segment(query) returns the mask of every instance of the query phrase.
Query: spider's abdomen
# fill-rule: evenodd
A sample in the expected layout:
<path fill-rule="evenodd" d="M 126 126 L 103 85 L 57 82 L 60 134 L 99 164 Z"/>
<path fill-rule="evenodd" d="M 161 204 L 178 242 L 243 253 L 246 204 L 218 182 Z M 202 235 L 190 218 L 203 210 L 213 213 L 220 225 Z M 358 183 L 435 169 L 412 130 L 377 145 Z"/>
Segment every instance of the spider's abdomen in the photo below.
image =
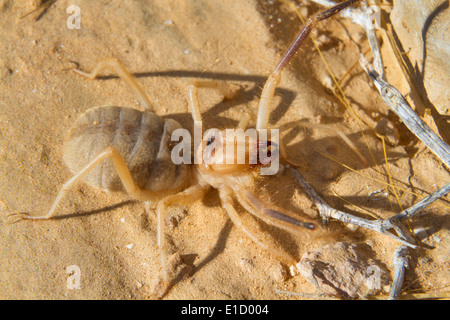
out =
<path fill-rule="evenodd" d="M 90 109 L 80 116 L 70 130 L 65 142 L 63 158 L 72 173 L 76 173 L 95 158 L 98 154 L 110 146 L 114 147 L 124 159 L 135 183 L 144 189 L 156 191 L 175 189 L 186 183 L 188 177 L 186 164 L 176 165 L 171 161 L 170 154 L 171 135 L 174 130 L 182 127 L 174 120 L 170 119 L 164 120 L 153 112 L 147 111 L 142 112 L 131 108 L 111 106 Z M 122 184 L 111 160 L 106 159 L 93 168 L 83 180 L 91 185 L 109 191 L 116 191 L 123 190 Z"/>

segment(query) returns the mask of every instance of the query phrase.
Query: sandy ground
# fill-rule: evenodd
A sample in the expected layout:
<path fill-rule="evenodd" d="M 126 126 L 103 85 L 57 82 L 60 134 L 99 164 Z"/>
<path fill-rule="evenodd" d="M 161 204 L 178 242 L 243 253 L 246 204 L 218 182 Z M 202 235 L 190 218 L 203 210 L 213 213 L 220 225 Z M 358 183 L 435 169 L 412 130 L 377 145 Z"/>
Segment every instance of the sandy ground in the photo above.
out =
<path fill-rule="evenodd" d="M 19 19 L 25 13 L 33 9 L 31 1 L 0 0 L 0 7 L 0 221 L 0 299 L 133 299 L 152 298 L 150 293 L 159 273 L 159 261 L 156 246 L 156 219 L 154 211 L 122 194 L 107 194 L 81 184 L 71 191 L 59 210 L 60 220 L 6 224 L 7 214 L 19 212 L 41 215 L 47 211 L 60 186 L 71 176 L 61 159 L 64 136 L 76 118 L 91 107 L 102 105 L 137 106 L 136 99 L 123 82 L 113 77 L 92 81 L 68 71 L 76 65 L 90 71 L 99 60 L 118 57 L 137 78 L 161 116 L 174 118 L 188 128 L 193 125 L 187 107 L 187 85 L 195 78 L 226 80 L 243 88 L 235 99 L 228 101 L 212 90 L 201 90 L 200 97 L 206 127 L 235 127 L 243 112 L 255 112 L 261 87 L 301 24 L 291 8 L 276 1 L 221 0 L 127 1 L 58 1 L 36 20 L 38 13 Z M 389 182 L 381 142 L 374 134 L 372 127 L 360 123 L 330 91 L 330 78 L 312 43 L 308 42 L 283 76 L 271 117 L 274 128 L 303 121 L 327 126 L 319 130 L 296 127 L 281 134 L 291 157 L 303 163 L 298 169 L 331 205 L 368 218 L 372 215 L 386 218 L 402 211 L 393 194 L 381 181 Z M 221 206 L 217 191 L 210 191 L 205 199 L 184 207 L 174 206 L 171 210 L 180 217 L 168 236 L 171 251 L 179 251 L 184 262 L 193 268 L 192 275 L 176 283 L 165 298 L 171 299 L 304 299 L 289 292 L 316 294 L 315 287 L 300 276 L 284 276 L 288 266 L 253 243 L 232 224 Z M 365 53 L 369 48 L 361 28 L 341 19 L 334 19 L 320 25 L 315 35 L 321 42 L 321 50 L 339 80 L 351 69 L 351 73 L 342 80 L 342 87 L 353 107 L 361 117 L 374 124 L 389 111 L 360 67 L 352 68 L 359 59 L 358 46 Z M 412 251 L 404 292 L 447 292 L 450 278 L 449 265 L 448 201 L 438 201 L 410 224 L 431 227 L 434 233 L 424 241 L 431 248 Z M 399 193 L 401 207 L 406 208 L 449 181 L 449 175 L 438 159 L 400 127 L 400 144 L 385 147 L 393 182 L 405 190 Z M 332 222 L 329 236 L 321 239 L 307 236 L 300 238 L 260 222 L 242 212 L 245 220 L 264 235 L 266 240 L 299 260 L 306 250 L 338 241 L 351 242 L 385 269 L 390 280 L 393 275 L 392 259 L 398 243 L 381 235 Z M 267 181 L 273 201 L 300 214 L 313 214 L 317 211 L 287 172 Z M 407 95 L 408 85 L 385 45 L 387 78 Z M 81 29 L 68 29 L 66 8 L 74 3 L 81 9 Z M 345 133 L 367 160 L 367 165 L 337 136 L 336 128 Z M 74 274 L 67 272 L 71 265 L 80 271 L 80 289 L 70 289 Z M 316 152 L 328 154 L 356 171 L 350 170 Z M 312 14 L 320 8 L 306 5 L 300 12 Z M 380 294 L 385 296 L 389 288 L 387 283 Z M 376 197 L 368 195 L 379 190 Z"/>

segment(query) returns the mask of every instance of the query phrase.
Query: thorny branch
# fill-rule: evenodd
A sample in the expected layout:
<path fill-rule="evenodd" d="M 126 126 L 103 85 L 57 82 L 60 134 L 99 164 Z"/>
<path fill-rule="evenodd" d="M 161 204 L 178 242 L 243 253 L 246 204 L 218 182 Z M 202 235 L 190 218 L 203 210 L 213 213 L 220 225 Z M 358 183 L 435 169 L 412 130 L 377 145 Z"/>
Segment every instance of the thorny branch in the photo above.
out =
<path fill-rule="evenodd" d="M 395 112 L 412 133 L 428 147 L 446 166 L 450 169 L 450 147 L 421 120 L 398 90 L 385 80 L 384 69 L 381 54 L 372 19 L 373 10 L 363 3 L 358 9 L 348 8 L 339 14 L 344 17 L 351 18 L 353 22 L 362 26 L 365 30 L 371 49 L 374 60 L 374 66 L 371 65 L 365 57 L 361 55 L 360 64 L 374 83 L 386 105 Z M 409 219 L 418 213 L 427 206 L 450 192 L 450 183 L 439 189 L 419 202 L 389 219 L 381 220 L 368 220 L 334 209 L 327 204 L 295 169 L 291 168 L 292 172 L 306 192 L 316 205 L 324 222 L 327 222 L 330 217 L 345 223 L 351 223 L 380 233 L 390 237 L 402 243 L 394 254 L 394 263 L 395 273 L 390 295 L 390 299 L 398 299 L 401 293 L 405 271 L 408 265 L 407 261 L 408 247 L 416 249 L 416 242 L 402 222 L 404 220 Z M 316 3 L 328 7 L 336 5 L 335 1 L 325 0 L 310 0 Z M 394 229 L 398 236 L 387 230 Z"/>

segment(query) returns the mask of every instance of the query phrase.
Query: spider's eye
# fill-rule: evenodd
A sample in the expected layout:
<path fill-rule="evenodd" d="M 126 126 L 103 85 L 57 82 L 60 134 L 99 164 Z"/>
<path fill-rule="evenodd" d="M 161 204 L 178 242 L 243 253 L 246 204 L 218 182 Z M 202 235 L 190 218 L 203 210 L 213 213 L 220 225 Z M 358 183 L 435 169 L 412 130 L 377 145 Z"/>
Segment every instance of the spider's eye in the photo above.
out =
<path fill-rule="evenodd" d="M 207 146 L 211 145 L 215 140 L 215 136 L 212 136 L 208 138 L 206 145 Z"/>

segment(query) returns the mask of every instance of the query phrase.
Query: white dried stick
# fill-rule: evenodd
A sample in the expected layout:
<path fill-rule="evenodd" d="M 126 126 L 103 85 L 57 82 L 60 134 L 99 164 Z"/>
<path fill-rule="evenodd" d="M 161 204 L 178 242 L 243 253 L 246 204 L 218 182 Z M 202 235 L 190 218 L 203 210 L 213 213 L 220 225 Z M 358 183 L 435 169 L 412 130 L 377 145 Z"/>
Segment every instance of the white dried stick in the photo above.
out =
<path fill-rule="evenodd" d="M 409 248 L 405 246 L 399 246 L 394 254 L 394 262 L 393 260 L 394 268 L 394 278 L 391 289 L 390 296 L 389 300 L 397 300 L 400 296 L 403 285 L 405 273 L 405 269 L 408 268 L 408 256 Z"/>
<path fill-rule="evenodd" d="M 374 60 L 374 65 L 373 67 L 361 53 L 360 64 L 372 80 L 380 93 L 383 100 L 387 105 L 401 120 L 416 137 L 420 140 L 450 169 L 450 146 L 446 143 L 435 133 L 428 126 L 412 109 L 408 103 L 399 91 L 385 80 L 383 64 L 381 54 L 372 19 L 373 10 L 364 4 L 356 9 L 350 7 L 340 13 L 341 16 L 351 18 L 353 22 L 361 25 L 364 29 L 368 38 Z M 335 6 L 336 2 L 328 0 L 311 0 L 314 2 L 328 7 Z"/>

